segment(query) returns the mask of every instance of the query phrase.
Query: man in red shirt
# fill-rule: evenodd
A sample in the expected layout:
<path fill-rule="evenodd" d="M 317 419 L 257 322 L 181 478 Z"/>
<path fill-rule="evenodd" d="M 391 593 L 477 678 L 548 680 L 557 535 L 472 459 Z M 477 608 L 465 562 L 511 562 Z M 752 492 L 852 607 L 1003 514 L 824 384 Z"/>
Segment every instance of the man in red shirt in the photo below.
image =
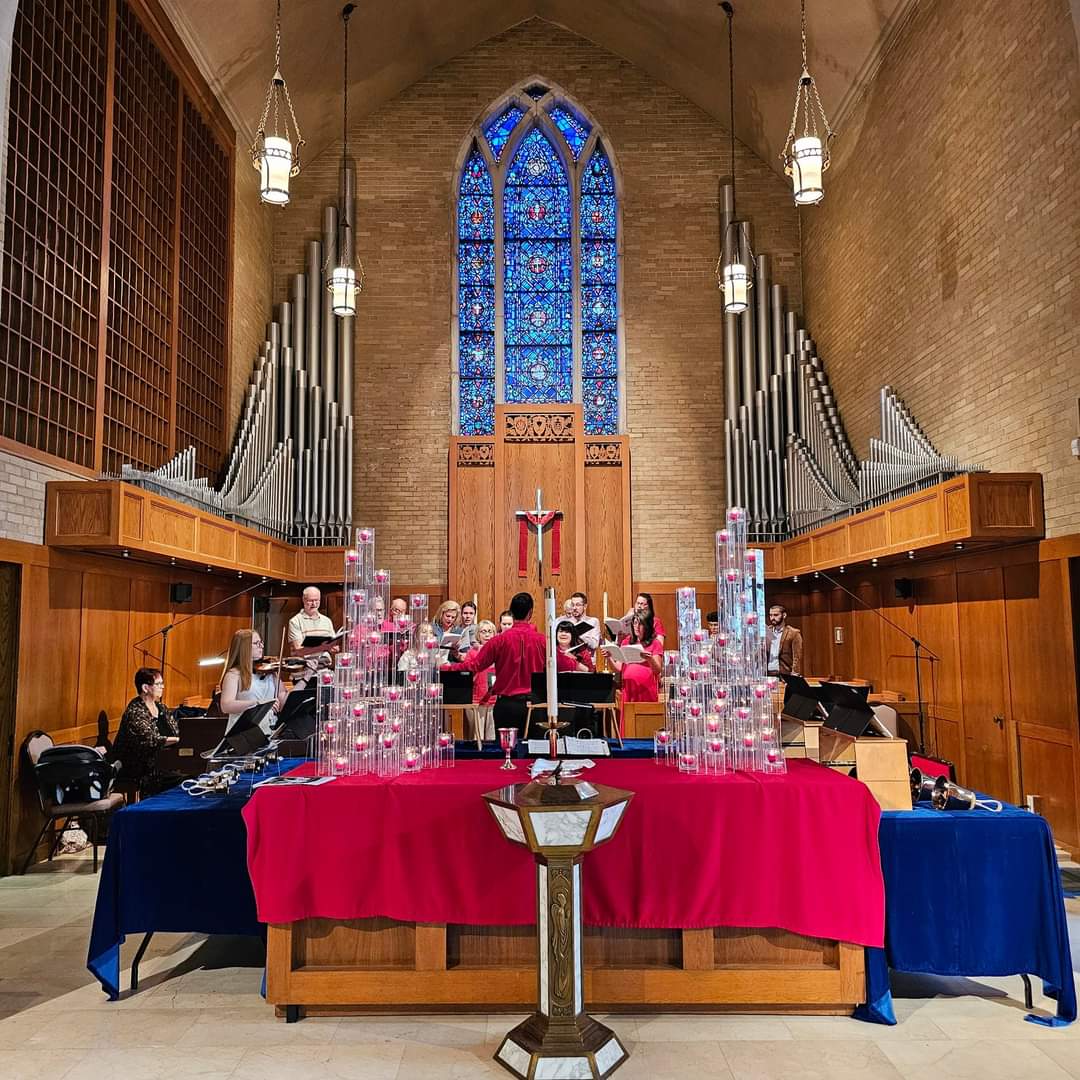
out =
<path fill-rule="evenodd" d="M 546 662 L 546 639 L 532 624 L 534 603 L 531 594 L 522 592 L 515 595 L 510 603 L 509 609 L 514 621 L 511 627 L 493 637 L 478 650 L 473 650 L 464 661 L 443 666 L 443 670 L 466 670 L 476 673 L 494 665 L 495 678 L 492 690 L 496 698 L 493 713 L 495 727 L 517 727 L 520 734 L 525 735 L 528 701 L 533 673 L 544 671 Z M 576 670 L 573 658 L 559 654 L 557 658 L 558 670 Z"/>

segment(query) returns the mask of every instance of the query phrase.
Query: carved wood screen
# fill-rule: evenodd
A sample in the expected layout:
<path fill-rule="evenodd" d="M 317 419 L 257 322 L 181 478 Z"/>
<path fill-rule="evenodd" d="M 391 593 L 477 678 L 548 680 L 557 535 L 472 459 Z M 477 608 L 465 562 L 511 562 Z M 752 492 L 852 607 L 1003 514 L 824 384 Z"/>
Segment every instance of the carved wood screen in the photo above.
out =
<path fill-rule="evenodd" d="M 228 326 L 233 131 L 154 0 L 39 0 L 18 5 L 13 41 L 4 258 L 0 306 L 0 446 L 83 472 L 117 471 L 124 462 L 155 468 L 176 450 L 195 443 L 202 472 L 218 470 L 223 455 Z"/>
<path fill-rule="evenodd" d="M 554 586 L 560 605 L 574 590 L 587 592 L 591 614 L 601 614 L 603 593 L 607 591 L 610 612 L 622 614 L 631 602 L 629 439 L 625 436 L 585 436 L 581 405 L 538 407 L 497 405 L 494 437 L 451 438 L 449 498 L 448 593 L 458 601 L 478 596 L 481 617 L 495 618 L 516 591 L 530 591 L 541 608 L 544 586 Z M 529 529 L 525 576 L 519 575 L 519 527 L 514 511 L 533 507 L 537 488 L 542 489 L 545 508 L 562 511 L 560 574 L 552 573 L 550 526 L 546 531 L 543 574 L 537 572 L 535 529 Z"/>

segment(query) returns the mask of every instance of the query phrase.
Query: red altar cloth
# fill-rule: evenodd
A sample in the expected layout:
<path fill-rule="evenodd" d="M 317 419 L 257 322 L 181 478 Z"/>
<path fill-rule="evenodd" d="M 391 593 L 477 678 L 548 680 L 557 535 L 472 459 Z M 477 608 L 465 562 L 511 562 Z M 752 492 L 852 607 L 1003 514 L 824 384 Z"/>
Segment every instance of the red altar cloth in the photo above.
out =
<path fill-rule="evenodd" d="M 791 761 L 787 776 L 689 777 L 648 760 L 610 759 L 587 771 L 588 779 L 636 792 L 616 838 L 585 858 L 584 920 L 587 925 L 652 928 L 775 927 L 806 935 L 882 947 L 884 925 L 884 892 L 877 838 L 880 809 L 865 785 L 808 761 Z M 495 761 L 477 760 L 386 781 L 371 777 L 340 778 L 318 787 L 282 787 L 257 790 L 242 812 L 248 829 L 248 866 L 261 922 L 282 923 L 314 917 L 343 920 L 382 916 L 405 921 L 491 925 L 531 924 L 535 917 L 533 857 L 523 846 L 504 840 L 480 795 L 504 784 L 528 779 L 523 763 L 515 773 L 502 772 Z"/>

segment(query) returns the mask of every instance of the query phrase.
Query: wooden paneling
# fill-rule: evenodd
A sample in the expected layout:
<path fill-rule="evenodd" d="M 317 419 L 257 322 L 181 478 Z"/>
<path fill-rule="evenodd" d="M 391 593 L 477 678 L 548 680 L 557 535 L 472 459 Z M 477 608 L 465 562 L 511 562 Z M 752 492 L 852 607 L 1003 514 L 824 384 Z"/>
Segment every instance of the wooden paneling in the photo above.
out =
<path fill-rule="evenodd" d="M 631 574 L 628 440 L 624 437 L 585 439 L 580 405 L 535 408 L 501 405 L 496 407 L 495 438 L 453 438 L 450 450 L 448 566 L 448 593 L 458 599 L 479 595 L 481 614 L 498 613 L 518 591 L 531 591 L 537 610 L 542 610 L 543 588 L 553 586 L 560 602 L 578 589 L 588 594 L 590 611 L 599 616 L 606 591 L 611 612 L 625 610 L 631 600 Z M 562 511 L 560 574 L 552 574 L 552 525 L 544 533 L 545 556 L 542 577 L 537 575 L 535 528 L 529 531 L 525 576 L 519 576 L 519 527 L 515 512 L 534 508 L 537 489 L 542 489 L 544 508 Z"/>
<path fill-rule="evenodd" d="M 1016 798 L 1012 780 L 1008 712 L 1009 675 L 1005 645 L 1005 619 L 1002 572 L 1000 567 L 959 573 L 957 577 L 961 664 L 961 681 L 964 703 L 965 763 L 968 784 L 999 798 Z"/>
<path fill-rule="evenodd" d="M 975 473 L 961 476 L 825 526 L 777 545 L 773 556 L 765 565 L 769 577 L 791 576 L 868 562 L 908 553 L 944 554 L 958 543 L 968 547 L 1042 538 L 1044 531 L 1041 476 L 1037 474 L 1007 474 Z"/>
<path fill-rule="evenodd" d="M 448 579 L 451 594 L 462 601 L 476 593 L 482 618 L 496 616 L 505 605 L 502 597 L 496 598 L 494 554 L 495 535 L 494 444 L 490 439 L 478 443 L 491 454 L 475 452 L 473 448 L 478 441 L 452 440 L 449 489 L 451 526 L 448 541 Z"/>
<path fill-rule="evenodd" d="M 863 602 L 852 599 L 821 577 L 768 582 L 767 601 L 783 603 L 789 609 L 789 621 L 803 631 L 810 673 L 841 674 L 870 680 L 875 690 L 897 692 L 905 699 L 897 703 L 902 733 L 916 746 L 918 709 L 912 645 L 904 635 L 914 635 L 941 660 L 922 660 L 922 684 L 928 750 L 956 763 L 960 782 L 1014 800 L 1035 794 L 1060 843 L 1074 851 L 1080 850 L 1080 720 L 1077 710 L 1080 637 L 1076 621 L 1080 598 L 1080 536 L 1025 545 L 998 546 L 992 550 L 953 552 L 939 559 L 904 559 L 894 566 L 858 566 L 837 579 Z M 832 639 L 832 629 L 850 617 L 850 663 Z M 911 581 L 911 598 L 896 598 L 899 578 Z"/>
<path fill-rule="evenodd" d="M 298 1004 L 313 1012 L 372 1008 L 437 1007 L 519 1009 L 535 1005 L 535 930 L 531 927 L 424 926 L 374 919 L 348 921 L 312 920 L 267 928 L 267 1000 L 275 1005 Z M 586 1005 L 627 1011 L 688 1006 L 704 1009 L 772 1006 L 777 1011 L 848 1011 L 864 999 L 865 983 L 861 948 L 772 929 L 706 928 L 701 930 L 600 928 L 585 927 L 583 938 Z"/>
<path fill-rule="evenodd" d="M 102 712 L 113 733 L 125 704 L 134 694 L 131 680 L 136 667 L 159 665 L 161 638 L 154 633 L 169 622 L 175 626 L 169 636 L 165 698 L 172 705 L 189 696 L 208 697 L 221 673 L 220 667 L 198 667 L 199 658 L 221 654 L 237 628 L 251 625 L 252 593 L 228 599 L 246 585 L 234 576 L 225 580 L 203 572 L 196 577 L 188 570 L 157 567 L 113 557 L 66 553 L 39 546 L 0 540 L 0 563 L 22 580 L 16 634 L 18 649 L 13 752 L 17 754 L 29 731 L 41 728 L 61 741 L 96 742 Z M 6 767 L 14 773 L 17 781 L 3 790 L 11 801 L 0 816 L 11 819 L 10 844 L 0 852 L 0 873 L 24 857 L 40 825 L 36 796 L 29 777 L 22 775 L 22 763 L 5 748 Z M 179 580 L 194 585 L 190 603 L 170 605 L 169 585 Z M 229 601 L 204 616 L 188 616 L 218 601 Z"/>

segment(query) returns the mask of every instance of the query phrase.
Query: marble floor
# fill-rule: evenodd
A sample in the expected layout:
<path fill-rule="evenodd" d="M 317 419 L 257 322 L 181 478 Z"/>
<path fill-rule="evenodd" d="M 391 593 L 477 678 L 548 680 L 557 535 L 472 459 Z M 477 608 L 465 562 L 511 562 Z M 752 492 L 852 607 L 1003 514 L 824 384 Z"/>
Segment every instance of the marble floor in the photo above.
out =
<path fill-rule="evenodd" d="M 519 1018 L 504 1014 L 317 1019 L 286 1026 L 260 998 L 261 947 L 249 940 L 158 934 L 142 964 L 140 993 L 110 1004 L 83 966 L 97 882 L 88 855 L 74 855 L 35 867 L 27 876 L 0 878 L 0 1080 L 226 1080 L 411 1080 L 508 1076 L 490 1060 L 502 1036 Z M 719 1017 L 664 1014 L 609 1018 L 632 1055 L 617 1075 L 623 1080 L 708 1077 L 720 1080 L 937 1080 L 1080 1080 L 1080 1023 L 1061 1030 L 1025 1023 L 1020 979 L 954 979 L 894 977 L 897 1027 L 872 1026 L 846 1018 Z M 1080 956 L 1080 901 L 1069 901 L 1074 957 Z M 126 968 L 138 942 L 127 943 L 123 959 Z M 1038 998 L 1036 1008 L 1050 1013 L 1054 1003 Z"/>

